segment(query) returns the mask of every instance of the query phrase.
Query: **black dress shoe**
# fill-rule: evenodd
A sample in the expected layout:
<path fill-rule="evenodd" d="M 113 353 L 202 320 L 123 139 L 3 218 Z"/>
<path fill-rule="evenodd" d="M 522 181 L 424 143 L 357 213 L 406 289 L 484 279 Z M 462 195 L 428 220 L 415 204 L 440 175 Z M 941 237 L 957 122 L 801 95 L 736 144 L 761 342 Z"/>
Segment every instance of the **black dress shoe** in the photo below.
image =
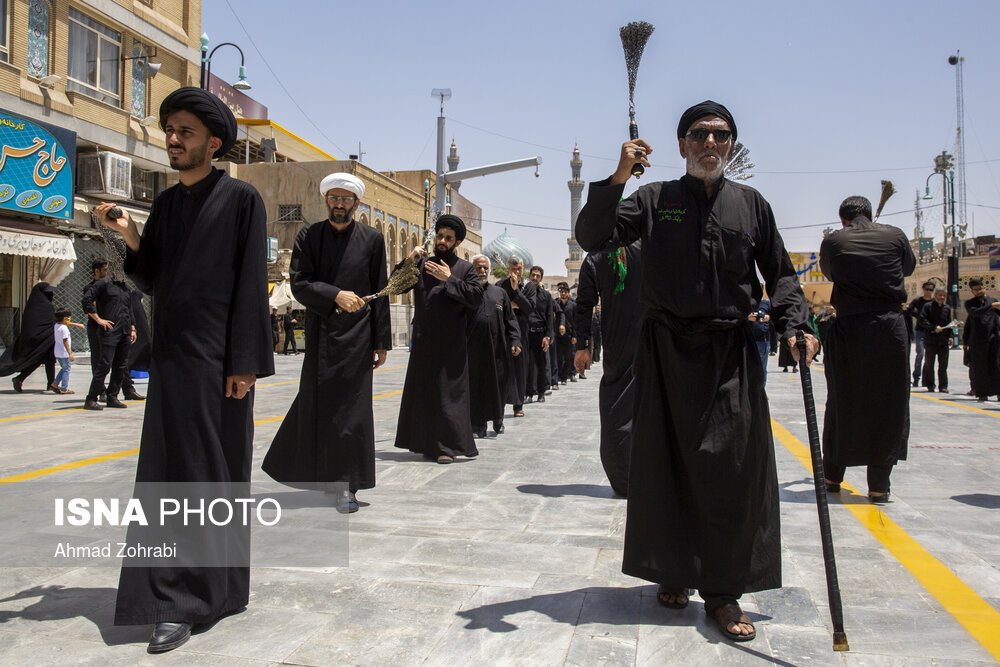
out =
<path fill-rule="evenodd" d="M 110 408 L 127 408 L 127 405 L 115 396 L 108 396 L 106 403 L 106 406 Z"/>
<path fill-rule="evenodd" d="M 14 377 L 12 380 L 13 389 L 18 393 L 22 393 L 22 381 L 18 377 Z"/>
<path fill-rule="evenodd" d="M 145 400 L 146 397 L 134 391 L 129 392 L 123 392 L 123 398 L 126 400 Z"/>
<path fill-rule="evenodd" d="M 147 648 L 147 653 L 163 653 L 174 649 L 184 644 L 191 637 L 191 624 L 180 622 L 160 622 L 155 625 L 151 639 Z"/>
<path fill-rule="evenodd" d="M 542 403 L 546 401 L 545 396 L 543 395 L 539 395 L 537 401 L 538 403 Z"/>
<path fill-rule="evenodd" d="M 502 423 L 498 424 L 494 423 L 494 430 L 497 436 L 498 435 L 503 434 L 505 430 L 505 426 Z"/>
<path fill-rule="evenodd" d="M 569 382 L 573 383 L 577 382 L 577 379 L 574 377 L 570 377 L 569 380 Z"/>
<path fill-rule="evenodd" d="M 338 495 L 336 508 L 339 513 L 353 513 L 359 511 L 359 504 L 354 493 L 348 490 L 342 492 Z"/>
<path fill-rule="evenodd" d="M 83 409 L 88 410 L 95 410 L 99 411 L 105 409 L 98 402 L 97 400 L 89 397 L 87 397 Z"/>
<path fill-rule="evenodd" d="M 487 435 L 487 430 L 485 426 L 481 427 L 483 428 L 478 428 L 473 430 L 474 438 L 485 438 Z"/>

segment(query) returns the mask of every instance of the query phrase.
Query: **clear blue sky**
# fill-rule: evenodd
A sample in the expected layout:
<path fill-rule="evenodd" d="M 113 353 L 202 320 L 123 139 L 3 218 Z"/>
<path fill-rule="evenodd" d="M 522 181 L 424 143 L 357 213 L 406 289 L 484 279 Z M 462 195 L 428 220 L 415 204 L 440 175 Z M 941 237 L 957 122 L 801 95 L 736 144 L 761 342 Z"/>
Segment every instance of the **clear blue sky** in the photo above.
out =
<path fill-rule="evenodd" d="M 236 41 L 246 53 L 251 96 L 268 106 L 271 119 L 339 158 L 363 149 L 363 163 L 380 171 L 434 168 L 437 104 L 430 89 L 450 87 L 454 95 L 446 104 L 448 141 L 456 139 L 463 168 L 537 155 L 544 159 L 539 179 L 528 168 L 464 182 L 461 192 L 483 208 L 485 242 L 507 229 L 525 243 L 550 274 L 563 274 L 569 223 L 569 159 L 575 141 L 584 155 L 583 178 L 589 182 L 609 176 L 627 132 L 627 80 L 618 27 L 637 19 L 656 26 L 640 65 L 635 98 L 640 133 L 655 149 L 643 181 L 678 178 L 683 167 L 675 139 L 676 121 L 685 107 L 708 98 L 727 104 L 756 165 L 750 184 L 769 200 L 790 251 L 818 250 L 824 223 L 834 224 L 838 205 L 846 195 L 863 194 L 877 202 L 880 178 L 892 179 L 898 190 L 880 220 L 913 234 L 915 190 L 922 192 L 936 154 L 954 149 L 957 120 L 954 69 L 946 59 L 959 48 L 964 58 L 968 218 L 978 234 L 1000 234 L 1000 127 L 995 119 L 1000 108 L 1000 53 L 996 38 L 1000 4 L 994 0 L 942 2 L 900 1 L 655 3 L 651 2 L 401 2 L 204 0 L 203 25 L 213 44 Z M 941 177 L 934 176 L 924 224 L 928 232 L 941 239 Z M 213 59 L 213 74 L 232 81 L 239 63 L 235 49 L 222 48 Z"/>

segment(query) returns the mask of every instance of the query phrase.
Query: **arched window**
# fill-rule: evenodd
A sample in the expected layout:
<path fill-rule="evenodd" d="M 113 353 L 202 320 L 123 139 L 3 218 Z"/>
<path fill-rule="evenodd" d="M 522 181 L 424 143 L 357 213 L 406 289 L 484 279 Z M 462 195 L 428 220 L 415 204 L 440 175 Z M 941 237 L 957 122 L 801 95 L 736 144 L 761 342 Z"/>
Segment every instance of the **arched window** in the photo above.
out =
<path fill-rule="evenodd" d="M 27 75 L 40 78 L 48 75 L 50 22 L 50 3 L 46 0 L 29 0 L 28 33 Z"/>
<path fill-rule="evenodd" d="M 397 262 L 396 232 L 395 227 L 389 225 L 386 238 L 388 271 L 391 273 Z M 392 296 L 389 301 L 392 303 L 397 303 L 400 299 L 396 296 Z"/>
<path fill-rule="evenodd" d="M 365 213 L 361 213 L 359 219 L 359 220 L 362 224 L 366 226 L 370 226 L 368 217 Z"/>

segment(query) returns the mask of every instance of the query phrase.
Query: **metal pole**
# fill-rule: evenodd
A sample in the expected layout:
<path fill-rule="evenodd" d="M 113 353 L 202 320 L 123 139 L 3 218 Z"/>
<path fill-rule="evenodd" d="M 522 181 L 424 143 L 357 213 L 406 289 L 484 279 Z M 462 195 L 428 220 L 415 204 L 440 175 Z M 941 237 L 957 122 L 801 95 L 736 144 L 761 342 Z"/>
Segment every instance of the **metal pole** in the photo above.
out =
<path fill-rule="evenodd" d="M 437 156 L 435 173 L 436 177 L 435 200 L 435 209 L 438 214 L 444 213 L 444 203 L 446 192 L 446 186 L 442 179 L 444 174 L 445 156 L 445 118 L 443 114 L 443 98 L 442 96 L 441 107 L 441 112 L 437 120 Z"/>

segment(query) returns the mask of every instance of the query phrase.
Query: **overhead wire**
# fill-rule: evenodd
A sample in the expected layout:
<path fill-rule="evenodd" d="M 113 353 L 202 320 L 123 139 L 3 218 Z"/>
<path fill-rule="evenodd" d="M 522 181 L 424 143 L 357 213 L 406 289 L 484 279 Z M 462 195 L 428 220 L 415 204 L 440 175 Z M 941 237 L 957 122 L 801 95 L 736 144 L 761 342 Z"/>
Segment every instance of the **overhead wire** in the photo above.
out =
<path fill-rule="evenodd" d="M 230 0 L 226 0 L 226 3 L 237 22 L 247 37 L 253 47 L 282 90 L 303 116 L 330 144 L 344 155 L 348 155 L 348 152 L 338 146 L 322 129 L 306 112 L 289 91 L 268 62 L 238 15 L 233 8 Z"/>

